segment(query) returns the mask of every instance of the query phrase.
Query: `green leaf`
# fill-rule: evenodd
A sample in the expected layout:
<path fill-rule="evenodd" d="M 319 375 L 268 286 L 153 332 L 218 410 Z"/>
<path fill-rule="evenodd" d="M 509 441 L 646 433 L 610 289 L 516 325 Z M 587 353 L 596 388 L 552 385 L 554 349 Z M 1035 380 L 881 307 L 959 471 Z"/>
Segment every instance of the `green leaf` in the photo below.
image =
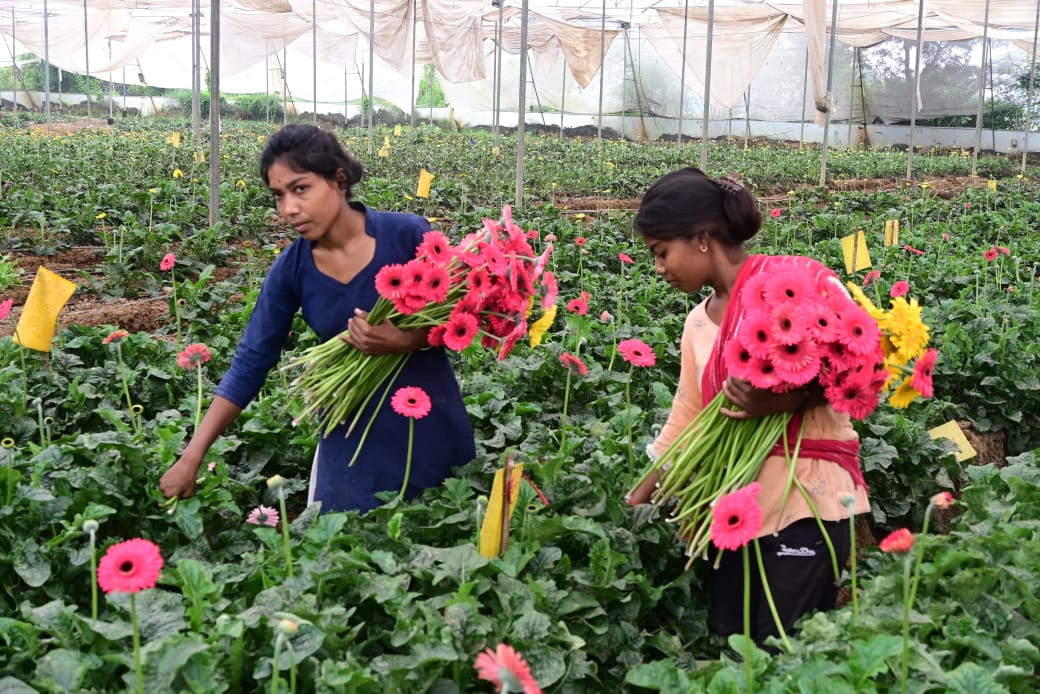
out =
<path fill-rule="evenodd" d="M 950 694 L 1000 694 L 1009 691 L 995 682 L 991 673 L 979 665 L 971 662 L 965 662 L 948 674 L 946 691 Z"/>
<path fill-rule="evenodd" d="M 88 670 L 99 665 L 99 659 L 95 656 L 72 651 L 64 648 L 59 648 L 49 652 L 42 657 L 37 667 L 36 678 L 59 691 L 72 692 L 79 690 L 84 677 Z"/>
<path fill-rule="evenodd" d="M 205 671 L 212 675 L 211 665 L 212 656 L 208 655 L 209 645 L 202 640 L 185 635 L 175 634 L 161 640 L 152 642 L 143 649 L 145 690 L 151 692 L 176 691 L 182 688 L 174 686 L 181 674 L 189 674 L 188 679 L 201 684 L 207 683 L 199 676 Z M 199 673 L 186 666 L 194 660 L 202 660 L 196 665 L 204 665 Z M 208 654 L 198 659 L 199 654 Z M 212 692 L 212 680 L 209 688 Z M 131 681 L 133 677 L 130 672 Z"/>
<path fill-rule="evenodd" d="M 534 611 L 529 611 L 520 616 L 514 623 L 513 626 L 517 637 L 525 641 L 533 642 L 542 639 L 548 635 L 550 631 L 551 622 L 548 616 L 540 612 Z"/>
<path fill-rule="evenodd" d="M 889 670 L 888 659 L 900 654 L 902 650 L 902 637 L 886 634 L 876 634 L 867 641 L 854 640 L 851 645 L 852 649 L 848 659 L 848 668 L 854 684 L 858 686 L 867 684 L 877 675 Z"/>

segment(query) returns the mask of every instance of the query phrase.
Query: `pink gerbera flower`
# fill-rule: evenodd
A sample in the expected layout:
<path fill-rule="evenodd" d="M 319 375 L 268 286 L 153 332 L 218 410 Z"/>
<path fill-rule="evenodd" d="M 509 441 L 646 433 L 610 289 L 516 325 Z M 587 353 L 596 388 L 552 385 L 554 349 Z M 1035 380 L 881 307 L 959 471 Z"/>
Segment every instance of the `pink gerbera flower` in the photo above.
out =
<path fill-rule="evenodd" d="M 769 283 L 770 276 L 765 273 L 760 273 L 747 279 L 742 290 L 742 297 L 743 301 L 749 310 L 764 310 L 768 311 L 768 307 L 765 303 L 765 290 Z"/>
<path fill-rule="evenodd" d="M 541 690 L 530 671 L 529 666 L 522 656 L 506 643 L 500 643 L 494 650 L 489 647 L 479 654 L 474 664 L 479 679 L 492 683 L 499 691 L 520 692 L 524 694 L 541 694 Z"/>
<path fill-rule="evenodd" d="M 0 320 L 4 319 L 8 317 L 12 309 L 14 301 L 12 297 L 0 303 Z"/>
<path fill-rule="evenodd" d="M 454 312 L 445 325 L 445 330 L 443 334 L 443 343 L 447 348 L 457 351 L 462 351 L 470 345 L 479 331 L 479 323 L 476 316 L 464 311 Z"/>
<path fill-rule="evenodd" d="M 998 255 L 996 248 L 991 248 L 984 253 L 984 257 L 986 261 L 991 262 L 997 259 Z"/>
<path fill-rule="evenodd" d="M 431 347 L 439 347 L 444 346 L 444 338 L 446 330 L 446 324 L 441 324 L 430 329 L 427 336 L 427 341 Z"/>
<path fill-rule="evenodd" d="M 845 413 L 854 419 L 863 419 L 871 413 L 878 406 L 879 390 L 870 377 L 872 375 L 868 372 L 863 375 L 857 375 L 839 379 L 834 383 L 825 386 L 824 394 L 830 404 L 836 411 Z"/>
<path fill-rule="evenodd" d="M 574 242 L 576 246 L 581 247 L 587 244 L 587 239 L 584 237 L 577 237 Z"/>
<path fill-rule="evenodd" d="M 101 341 L 104 344 L 108 344 L 117 343 L 129 336 L 129 331 L 118 329 L 113 331 Z"/>
<path fill-rule="evenodd" d="M 754 358 L 748 349 L 739 338 L 729 340 L 726 344 L 724 352 L 724 362 L 726 366 L 726 371 L 734 378 L 751 381 L 753 376 L 751 369 L 751 363 Z"/>
<path fill-rule="evenodd" d="M 436 265 L 427 268 L 424 276 L 421 295 L 428 303 L 443 303 L 447 298 L 451 283 L 449 271 L 444 266 Z"/>
<path fill-rule="evenodd" d="M 422 388 L 413 386 L 406 386 L 398 389 L 391 398 L 391 405 L 395 412 L 403 416 L 418 419 L 425 417 L 430 412 L 432 405 L 429 396 Z"/>
<path fill-rule="evenodd" d="M 618 257 L 621 262 L 625 264 L 633 264 L 634 260 L 628 255 L 624 253 L 618 253 Z"/>
<path fill-rule="evenodd" d="M 776 219 L 780 217 L 782 213 L 781 209 L 777 208 L 772 208 L 769 213 L 772 219 Z"/>
<path fill-rule="evenodd" d="M 758 310 L 748 310 L 742 318 L 737 331 L 737 337 L 750 353 L 756 356 L 764 358 L 768 356 L 770 348 L 774 341 L 771 332 L 773 325 L 772 317 L 766 311 Z"/>
<path fill-rule="evenodd" d="M 375 282 L 376 289 L 380 295 L 389 300 L 393 301 L 402 296 L 406 290 L 408 285 L 408 272 L 403 264 L 389 264 L 382 267 L 376 275 Z"/>
<path fill-rule="evenodd" d="M 250 524 L 276 527 L 280 520 L 278 511 L 276 509 L 262 505 L 252 509 L 245 521 Z"/>
<path fill-rule="evenodd" d="M 881 274 L 880 270 L 873 270 L 868 272 L 863 281 L 862 285 L 864 288 L 869 287 L 872 283 L 880 278 Z"/>
<path fill-rule="evenodd" d="M 201 343 L 194 343 L 186 347 L 177 357 L 177 366 L 183 369 L 197 368 L 211 359 L 212 353 L 206 345 Z"/>
<path fill-rule="evenodd" d="M 576 356 L 568 352 L 566 352 L 560 355 L 560 360 L 562 364 L 572 372 L 576 373 L 580 376 L 584 376 L 588 375 L 589 371 L 588 367 Z"/>
<path fill-rule="evenodd" d="M 807 334 L 820 344 L 830 342 L 836 339 L 834 327 L 837 323 L 836 315 L 827 302 L 818 301 L 810 303 L 802 307 Z"/>
<path fill-rule="evenodd" d="M 772 321 L 770 333 L 775 343 L 792 344 L 799 342 L 804 338 L 807 326 L 805 315 L 800 303 L 790 300 L 775 304 L 770 314 Z"/>
<path fill-rule="evenodd" d="M 754 387 L 762 389 L 770 389 L 781 385 L 781 377 L 777 369 L 770 359 L 753 356 L 748 365 L 748 376 L 746 380 L 750 381 Z"/>
<path fill-rule="evenodd" d="M 97 569 L 98 586 L 106 593 L 136 593 L 142 590 L 154 588 L 163 566 L 164 562 L 158 546 L 146 539 L 135 538 L 116 544 L 109 548 L 99 562 Z"/>
<path fill-rule="evenodd" d="M 933 396 L 933 373 L 938 351 L 933 348 L 929 348 L 919 357 L 915 363 L 913 374 L 911 378 L 911 384 L 914 389 L 921 393 L 922 397 L 929 398 Z"/>
<path fill-rule="evenodd" d="M 416 252 L 417 257 L 421 257 L 433 263 L 446 263 L 450 261 L 454 254 L 451 244 L 448 238 L 440 231 L 433 230 L 423 234 L 423 239 Z"/>
<path fill-rule="evenodd" d="M 878 545 L 882 552 L 889 553 L 904 554 L 910 551 L 915 541 L 915 537 L 912 532 L 905 528 L 901 528 L 887 535 Z"/>
<path fill-rule="evenodd" d="M 816 294 L 815 285 L 813 281 L 805 272 L 793 269 L 786 269 L 769 275 L 769 279 L 764 288 L 763 296 L 770 306 L 775 306 L 785 302 L 801 303 Z"/>
<path fill-rule="evenodd" d="M 490 289 L 491 285 L 491 278 L 486 268 L 482 267 L 472 269 L 467 275 L 466 280 L 470 292 L 474 292 L 479 296 L 485 296 Z"/>
<path fill-rule="evenodd" d="M 644 342 L 638 339 L 630 338 L 619 343 L 617 347 L 618 353 L 622 356 L 624 360 L 635 366 L 642 367 L 650 367 L 655 365 L 656 361 L 656 357 L 654 351 Z"/>
<path fill-rule="evenodd" d="M 875 352 L 881 338 L 881 333 L 877 323 L 866 311 L 857 306 L 850 306 L 848 311 L 843 313 L 840 324 L 836 326 L 836 336 L 853 354 L 864 355 Z"/>
<path fill-rule="evenodd" d="M 909 292 L 909 284 L 905 279 L 894 282 L 890 290 L 890 296 L 893 298 L 904 296 Z"/>
<path fill-rule="evenodd" d="M 162 259 L 159 266 L 162 272 L 166 272 L 170 270 L 174 267 L 176 260 L 175 254 L 171 253 L 167 253 Z"/>
<path fill-rule="evenodd" d="M 763 512 L 756 499 L 761 491 L 761 485 L 756 481 L 746 486 L 722 497 L 716 501 L 712 509 L 713 522 L 710 529 L 712 543 L 721 550 L 735 550 L 745 545 L 755 538 L 761 530 L 763 521 Z"/>
<path fill-rule="evenodd" d="M 921 256 L 925 255 L 925 251 L 915 248 L 907 244 L 903 246 L 903 249 L 913 254 Z"/>
<path fill-rule="evenodd" d="M 539 287 L 539 293 L 542 298 L 542 307 L 545 309 L 555 304 L 558 297 L 558 288 L 556 279 L 553 272 L 547 271 L 542 276 L 542 281 Z"/>
<path fill-rule="evenodd" d="M 782 381 L 795 386 L 807 385 L 820 371 L 820 357 L 815 343 L 809 340 L 805 340 L 791 344 L 776 344 L 771 351 L 770 359 Z"/>

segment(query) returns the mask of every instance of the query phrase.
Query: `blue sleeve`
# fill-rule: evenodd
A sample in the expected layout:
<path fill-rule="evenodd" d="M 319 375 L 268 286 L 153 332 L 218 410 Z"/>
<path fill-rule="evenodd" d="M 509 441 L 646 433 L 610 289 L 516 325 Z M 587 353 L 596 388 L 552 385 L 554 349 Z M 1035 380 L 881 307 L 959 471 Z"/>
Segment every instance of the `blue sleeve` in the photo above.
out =
<path fill-rule="evenodd" d="M 278 363 L 295 315 L 300 306 L 297 271 L 294 267 L 297 255 L 295 244 L 279 255 L 268 272 L 229 369 L 216 389 L 217 394 L 244 408 L 255 398 L 266 381 L 269 371 Z"/>

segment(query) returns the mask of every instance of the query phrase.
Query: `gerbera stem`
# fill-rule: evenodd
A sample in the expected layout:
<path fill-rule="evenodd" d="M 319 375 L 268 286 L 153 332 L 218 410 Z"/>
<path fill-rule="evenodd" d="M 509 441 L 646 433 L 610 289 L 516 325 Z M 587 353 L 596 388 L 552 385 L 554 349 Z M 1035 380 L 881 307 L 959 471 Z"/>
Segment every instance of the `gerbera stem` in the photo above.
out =
<path fill-rule="evenodd" d="M 289 524 L 286 512 L 286 505 L 283 491 L 279 488 L 277 491 L 281 516 L 280 515 L 284 549 L 286 564 L 286 569 L 288 577 L 292 578 L 294 574 L 289 529 Z"/>
<path fill-rule="evenodd" d="M 784 630 L 782 622 L 780 618 L 769 586 L 765 569 L 760 545 L 756 537 L 753 541 L 755 546 L 756 560 L 768 606 L 772 615 L 780 637 L 786 649 L 791 651 L 791 645 Z"/>
<path fill-rule="evenodd" d="M 95 622 L 98 618 L 98 596 L 97 573 L 96 548 L 96 533 L 92 530 L 89 534 L 89 545 L 91 565 L 90 564 L 91 576 L 91 617 Z"/>
<path fill-rule="evenodd" d="M 900 688 L 901 694 L 906 694 L 908 686 L 909 633 L 910 600 L 910 577 L 912 556 L 908 553 L 904 560 L 903 584 L 904 602 L 902 632 L 902 646 L 900 680 Z"/>
<path fill-rule="evenodd" d="M 271 694 L 277 694 L 279 689 L 279 678 L 280 680 L 279 664 L 281 647 L 284 637 L 279 631 L 276 636 L 274 647 L 272 667 L 271 688 Z"/>
<path fill-rule="evenodd" d="M 133 410 L 133 402 L 129 391 L 128 380 L 126 374 L 126 369 L 121 350 L 121 339 L 116 344 L 117 357 L 119 364 L 120 374 L 124 393 L 132 425 L 136 433 L 140 434 L 140 429 L 138 425 L 137 417 Z"/>
<path fill-rule="evenodd" d="M 567 417 L 569 401 L 569 397 L 571 378 L 571 370 L 568 366 L 565 384 L 565 391 L 561 417 L 561 440 L 559 454 L 562 456 L 565 450 L 567 435 Z"/>
<path fill-rule="evenodd" d="M 627 439 L 628 443 L 628 475 L 630 479 L 634 476 L 633 426 L 632 423 L 632 413 L 630 392 L 631 388 L 632 374 L 634 366 L 630 366 L 625 390 L 626 406 Z"/>
<path fill-rule="evenodd" d="M 855 519 L 855 514 L 850 510 L 849 522 L 850 534 L 850 560 L 851 582 L 851 599 L 853 607 L 853 623 L 858 625 L 859 619 L 859 611 L 857 587 L 857 567 L 856 544 Z"/>
<path fill-rule="evenodd" d="M 141 660 L 141 649 L 139 625 L 137 615 L 135 593 L 130 593 L 130 606 L 132 626 L 133 652 L 134 658 L 136 690 L 137 694 L 144 694 L 143 677 L 143 672 Z"/>
<path fill-rule="evenodd" d="M 197 379 L 197 397 L 195 405 L 195 430 L 197 431 L 201 422 L 201 409 L 203 394 L 203 379 L 201 365 L 196 365 Z"/>
<path fill-rule="evenodd" d="M 397 498 L 403 501 L 405 497 L 405 493 L 409 482 L 412 458 L 414 434 L 414 417 L 409 417 L 409 432 L 407 450 L 405 471 L 401 489 Z"/>
<path fill-rule="evenodd" d="M 174 270 L 171 266 L 170 272 L 171 282 L 171 300 L 175 319 L 176 329 L 176 341 L 179 346 L 181 342 L 181 319 L 177 297 L 177 288 L 175 278 Z"/>
<path fill-rule="evenodd" d="M 902 692 L 906 693 L 908 676 L 909 638 L 909 618 L 912 605 L 915 600 L 920 577 L 920 570 L 923 559 L 924 548 L 922 543 L 928 532 L 929 520 L 935 503 L 930 501 L 926 509 L 921 535 L 916 543 L 916 557 L 914 561 L 913 577 L 908 584 L 907 579 L 909 575 L 910 555 L 907 556 L 904 572 L 904 594 L 905 598 L 903 626 L 903 645 L 901 669 L 901 684 Z M 907 593 L 907 584 L 909 589 Z"/>
<path fill-rule="evenodd" d="M 744 666 L 746 682 L 746 689 L 749 693 L 753 691 L 753 679 L 751 661 L 751 647 L 750 610 L 750 566 L 748 548 L 746 543 L 742 548 L 742 562 L 744 579 L 743 592 L 743 615 L 744 645 Z"/>

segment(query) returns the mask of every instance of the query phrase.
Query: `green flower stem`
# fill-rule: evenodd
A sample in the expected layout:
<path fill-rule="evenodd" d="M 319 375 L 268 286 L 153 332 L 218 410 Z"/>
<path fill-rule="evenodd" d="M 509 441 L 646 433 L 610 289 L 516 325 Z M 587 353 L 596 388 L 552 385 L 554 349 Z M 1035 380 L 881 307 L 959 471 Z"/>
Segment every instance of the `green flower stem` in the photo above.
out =
<path fill-rule="evenodd" d="M 399 491 L 398 500 L 404 500 L 406 490 L 409 480 L 412 460 L 414 433 L 414 417 L 409 417 L 409 431 L 407 449 L 405 472 L 400 492 Z"/>
<path fill-rule="evenodd" d="M 904 596 L 905 600 L 903 618 L 903 642 L 901 666 L 901 690 L 904 694 L 907 690 L 909 660 L 909 617 L 919 584 L 921 567 L 924 551 L 923 542 L 928 532 L 929 523 L 934 504 L 930 501 L 927 507 L 920 536 L 915 543 L 915 554 L 912 579 L 910 579 L 910 568 L 911 558 L 909 553 L 905 559 L 904 572 Z"/>
<path fill-rule="evenodd" d="M 791 651 L 791 645 L 787 637 L 777 610 L 775 604 L 768 582 L 763 560 L 761 548 L 757 538 L 753 540 L 755 548 L 756 559 L 764 591 L 770 611 L 772 615 L 785 649 Z"/>
<path fill-rule="evenodd" d="M 202 369 L 201 365 L 196 365 L 197 379 L 197 397 L 195 405 L 195 430 L 197 431 L 200 425 L 202 416 L 203 383 Z"/>
<path fill-rule="evenodd" d="M 856 544 L 855 519 L 855 514 L 850 510 L 849 522 L 850 534 L 850 560 L 851 582 L 851 599 L 853 607 L 853 624 L 859 624 L 859 606 L 857 588 L 857 567 Z"/>
<path fill-rule="evenodd" d="M 631 388 L 632 374 L 635 366 L 630 366 L 625 388 L 626 412 L 627 435 L 628 447 L 628 474 L 629 478 L 633 477 L 635 473 L 635 469 L 633 445 L 633 427 L 632 423 Z"/>
<path fill-rule="evenodd" d="M 181 342 L 181 317 L 177 297 L 177 287 L 175 279 L 174 269 L 171 267 L 170 271 L 171 285 L 171 299 L 176 325 L 176 341 L 179 346 Z"/>
<path fill-rule="evenodd" d="M 794 482 L 812 512 L 822 536 L 828 548 L 836 583 L 840 580 L 841 573 L 838 565 L 836 551 L 820 515 L 808 492 L 799 480 L 795 477 Z"/>
<path fill-rule="evenodd" d="M 90 565 L 91 585 L 91 617 L 95 622 L 98 618 L 98 596 L 97 573 L 96 548 L 96 533 L 92 531 L 89 534 Z"/>
<path fill-rule="evenodd" d="M 13 331 L 12 333 L 18 344 L 19 350 L 18 349 L 21 365 L 21 374 L 23 397 L 23 408 L 27 408 L 28 404 L 28 381 L 25 352 L 26 354 L 26 348 L 22 343 L 20 336 L 17 329 L 17 323 L 12 317 L 10 320 Z"/>
<path fill-rule="evenodd" d="M 900 694 L 906 694 L 908 687 L 909 636 L 910 596 L 910 589 L 911 555 L 907 554 L 904 560 L 903 583 L 904 604 L 902 630 L 902 644 L 900 678 Z"/>
<path fill-rule="evenodd" d="M 290 661 L 290 694 L 296 694 L 297 688 L 297 677 L 295 655 L 291 642 L 287 642 L 286 646 Z"/>
<path fill-rule="evenodd" d="M 279 690 L 279 682 L 280 678 L 279 665 L 281 647 L 284 639 L 283 635 L 280 632 L 276 634 L 273 655 L 271 685 L 270 694 L 277 694 Z"/>
<path fill-rule="evenodd" d="M 562 457 L 565 448 L 567 436 L 567 419 L 571 379 L 571 370 L 568 366 L 566 375 L 565 386 L 564 399 L 562 408 L 560 430 L 560 446 L 559 453 Z"/>
<path fill-rule="evenodd" d="M 750 575 L 749 556 L 747 544 L 743 544 L 742 549 L 742 561 L 744 581 L 743 588 L 743 611 L 744 651 L 743 658 L 747 692 L 753 692 L 753 677 L 751 659 L 751 644 L 752 640 L 750 626 Z"/>
<path fill-rule="evenodd" d="M 787 428 L 786 425 L 782 436 L 784 452 L 788 465 L 788 476 L 784 491 L 781 504 L 780 511 L 777 517 L 777 527 L 773 529 L 775 533 L 779 531 L 779 524 L 782 520 L 788 498 L 794 482 L 796 473 L 796 467 L 799 455 L 804 429 L 804 417 L 802 423 L 800 424 L 798 434 L 793 452 L 790 452 L 788 440 Z"/>
<path fill-rule="evenodd" d="M 286 511 L 286 505 L 283 491 L 279 488 L 277 491 L 281 516 L 280 516 L 287 575 L 291 578 L 294 576 L 292 555 L 288 521 Z"/>
<path fill-rule="evenodd" d="M 132 627 L 133 649 L 135 672 L 136 690 L 137 694 L 144 694 L 143 677 L 143 672 L 141 660 L 141 652 L 140 633 L 136 607 L 136 593 L 130 593 L 130 600 Z"/>
<path fill-rule="evenodd" d="M 121 349 L 121 339 L 116 342 L 116 350 L 123 390 L 131 420 L 131 424 L 134 428 L 136 433 L 140 435 L 140 426 L 138 422 L 138 418 L 133 411 L 133 404 L 129 389 L 128 380 L 126 374 L 126 368 Z"/>
<path fill-rule="evenodd" d="M 360 438 L 354 454 L 348 464 L 348 467 L 353 465 L 357 460 L 367 438 L 369 432 L 378 413 L 382 408 L 385 401 L 393 385 L 404 366 L 408 358 L 402 360 L 392 376 L 386 379 L 386 385 L 380 398 Z M 370 395 L 358 410 L 358 411 L 348 430 L 347 435 L 349 436 L 365 408 L 371 396 Z"/>

